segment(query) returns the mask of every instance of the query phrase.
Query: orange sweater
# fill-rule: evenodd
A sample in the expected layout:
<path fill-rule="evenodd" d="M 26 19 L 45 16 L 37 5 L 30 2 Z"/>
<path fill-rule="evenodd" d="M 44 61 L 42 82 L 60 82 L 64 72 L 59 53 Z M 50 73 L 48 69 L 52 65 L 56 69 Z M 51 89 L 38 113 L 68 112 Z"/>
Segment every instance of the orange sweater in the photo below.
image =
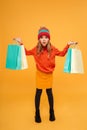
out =
<path fill-rule="evenodd" d="M 58 50 L 58 49 L 53 46 L 52 47 L 52 51 L 50 56 L 48 59 L 48 53 L 46 48 L 44 48 L 44 49 L 38 56 L 37 53 L 37 49 L 36 45 L 33 49 L 29 50 L 28 50 L 25 48 L 26 55 L 33 55 L 36 63 L 36 68 L 41 71 L 47 73 L 52 73 L 54 71 L 55 65 L 55 56 L 65 56 L 66 52 L 67 53 L 69 47 L 68 43 L 65 48 L 61 51 Z"/>

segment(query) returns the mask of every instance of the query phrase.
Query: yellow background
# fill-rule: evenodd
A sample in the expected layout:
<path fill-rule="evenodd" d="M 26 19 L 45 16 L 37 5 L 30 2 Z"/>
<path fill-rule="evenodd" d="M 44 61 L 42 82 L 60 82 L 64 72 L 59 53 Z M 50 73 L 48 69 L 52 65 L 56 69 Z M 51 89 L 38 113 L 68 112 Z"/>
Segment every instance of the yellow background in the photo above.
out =
<path fill-rule="evenodd" d="M 87 0 L 42 0 L 44 1 L 38 0 L 2 0 L 0 3 L 0 115 L 0 130 L 42 130 L 46 129 L 51 130 L 55 129 L 56 130 L 87 130 L 87 82 L 86 84 L 87 76 L 87 18 Z M 31 49 L 33 47 L 37 44 L 37 33 L 40 26 L 45 26 L 49 28 L 51 35 L 51 43 L 59 49 L 61 50 L 66 46 L 67 42 L 71 40 L 79 42 L 79 46 L 82 52 L 85 74 L 67 74 L 63 73 L 63 69 L 65 58 L 56 57 L 56 68 L 54 74 L 54 79 L 53 90 L 55 103 L 54 105 L 55 109 L 56 121 L 52 123 L 49 120 L 49 108 L 46 94 L 44 89 L 42 96 L 41 101 L 41 111 L 42 123 L 37 125 L 34 121 L 34 107 L 35 85 L 35 70 L 36 70 L 34 61 L 33 57 L 27 57 L 29 68 L 26 70 L 21 71 L 17 71 L 9 70 L 5 68 L 6 57 L 7 47 L 9 43 L 13 43 L 12 38 L 17 37 L 21 37 L 24 44 L 27 49 Z"/>

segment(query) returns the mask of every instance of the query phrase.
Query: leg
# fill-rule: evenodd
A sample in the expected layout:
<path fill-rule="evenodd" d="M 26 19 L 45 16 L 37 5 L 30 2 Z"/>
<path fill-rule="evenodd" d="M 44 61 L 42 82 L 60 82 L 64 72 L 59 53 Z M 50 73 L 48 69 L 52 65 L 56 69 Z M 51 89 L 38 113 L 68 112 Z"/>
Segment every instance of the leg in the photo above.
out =
<path fill-rule="evenodd" d="M 41 122 L 40 113 L 39 106 L 40 108 L 40 98 L 42 93 L 42 89 L 36 89 L 35 102 L 35 110 L 36 108 L 35 117 L 35 122 L 41 123 L 39 122 Z"/>
<path fill-rule="evenodd" d="M 52 121 L 56 120 L 55 119 L 54 110 L 54 102 L 53 97 L 52 88 L 48 89 L 46 89 L 46 91 L 48 98 L 50 109 L 50 116 L 49 120 Z"/>

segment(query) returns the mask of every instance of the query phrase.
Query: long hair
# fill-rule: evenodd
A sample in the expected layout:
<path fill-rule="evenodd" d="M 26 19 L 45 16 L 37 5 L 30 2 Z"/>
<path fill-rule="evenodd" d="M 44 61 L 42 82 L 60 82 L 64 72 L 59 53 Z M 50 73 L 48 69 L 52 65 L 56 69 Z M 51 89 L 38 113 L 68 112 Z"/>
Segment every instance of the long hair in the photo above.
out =
<path fill-rule="evenodd" d="M 38 55 L 43 51 L 43 47 L 40 42 L 41 41 L 38 41 L 37 46 L 37 55 Z M 48 54 L 48 58 L 50 56 L 52 48 L 51 49 L 51 44 L 49 40 L 46 47 L 47 47 Z"/>

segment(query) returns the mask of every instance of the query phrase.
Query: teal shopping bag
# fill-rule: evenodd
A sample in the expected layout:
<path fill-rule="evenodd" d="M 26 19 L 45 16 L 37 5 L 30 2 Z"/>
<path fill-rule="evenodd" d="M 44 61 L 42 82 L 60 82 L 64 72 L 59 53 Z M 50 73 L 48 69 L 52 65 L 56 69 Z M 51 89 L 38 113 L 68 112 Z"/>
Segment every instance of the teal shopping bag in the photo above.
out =
<path fill-rule="evenodd" d="M 66 58 L 64 65 L 64 72 L 70 73 L 71 69 L 71 56 L 72 50 L 73 49 L 69 48 L 67 53 Z"/>
<path fill-rule="evenodd" d="M 7 50 L 6 64 L 6 68 L 12 69 L 16 70 L 21 69 L 21 49 L 20 45 L 14 44 L 13 45 L 9 44 Z"/>

